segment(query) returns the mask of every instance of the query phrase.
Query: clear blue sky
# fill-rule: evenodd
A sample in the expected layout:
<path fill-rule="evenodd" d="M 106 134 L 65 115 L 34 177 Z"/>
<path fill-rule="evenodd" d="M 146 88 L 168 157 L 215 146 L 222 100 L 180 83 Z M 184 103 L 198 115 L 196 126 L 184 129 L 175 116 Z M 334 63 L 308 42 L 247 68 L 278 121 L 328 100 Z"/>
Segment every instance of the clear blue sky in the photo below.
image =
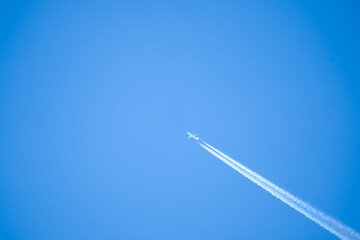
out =
<path fill-rule="evenodd" d="M 146 1 L 1 1 L 0 10 L 0 239 L 231 239 L 336 239 L 333 235 L 272 196 L 205 151 L 194 142 L 187 140 L 186 131 L 201 133 L 202 139 L 302 199 L 360 232 L 360 5 L 358 1 Z"/>

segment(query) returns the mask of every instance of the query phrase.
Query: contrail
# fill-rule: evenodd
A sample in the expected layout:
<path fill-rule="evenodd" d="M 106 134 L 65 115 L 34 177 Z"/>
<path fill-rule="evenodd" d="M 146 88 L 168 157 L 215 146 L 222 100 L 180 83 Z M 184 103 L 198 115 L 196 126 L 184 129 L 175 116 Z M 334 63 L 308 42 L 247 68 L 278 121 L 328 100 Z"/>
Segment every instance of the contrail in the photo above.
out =
<path fill-rule="evenodd" d="M 328 215 L 327 215 L 316 209 L 307 203 L 301 200 L 282 189 L 277 186 L 234 160 L 221 152 L 200 139 L 195 139 L 199 144 L 202 147 L 221 160 L 246 177 L 282 201 L 301 213 L 321 226 L 341 239 L 360 239 L 360 234 L 354 230 Z"/>

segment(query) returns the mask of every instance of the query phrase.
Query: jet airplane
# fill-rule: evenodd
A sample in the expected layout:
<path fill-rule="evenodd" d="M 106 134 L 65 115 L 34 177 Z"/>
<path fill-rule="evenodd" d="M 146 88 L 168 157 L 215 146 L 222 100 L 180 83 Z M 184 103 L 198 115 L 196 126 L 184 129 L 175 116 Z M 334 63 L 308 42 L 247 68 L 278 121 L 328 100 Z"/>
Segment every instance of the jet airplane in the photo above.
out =
<path fill-rule="evenodd" d="M 192 138 L 196 140 L 199 140 L 199 137 L 197 135 L 199 134 L 193 134 L 189 132 L 187 132 L 188 136 L 189 134 L 188 139 Z"/>

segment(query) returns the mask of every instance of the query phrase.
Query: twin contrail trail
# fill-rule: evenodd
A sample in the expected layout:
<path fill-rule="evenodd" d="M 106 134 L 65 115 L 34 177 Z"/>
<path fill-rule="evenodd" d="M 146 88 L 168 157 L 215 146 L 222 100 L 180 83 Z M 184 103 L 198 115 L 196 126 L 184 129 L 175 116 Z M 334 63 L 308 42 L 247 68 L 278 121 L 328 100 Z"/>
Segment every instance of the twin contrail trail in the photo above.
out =
<path fill-rule="evenodd" d="M 279 199 L 290 206 L 332 233 L 341 239 L 360 239 L 360 234 L 354 230 L 328 215 L 327 215 L 316 209 L 307 203 L 301 200 L 282 189 L 277 186 L 234 160 L 213 147 L 208 144 L 197 137 L 192 137 L 196 135 L 193 135 L 188 133 L 190 137 L 194 138 L 199 144 L 202 147 L 218 158 L 243 175 Z"/>

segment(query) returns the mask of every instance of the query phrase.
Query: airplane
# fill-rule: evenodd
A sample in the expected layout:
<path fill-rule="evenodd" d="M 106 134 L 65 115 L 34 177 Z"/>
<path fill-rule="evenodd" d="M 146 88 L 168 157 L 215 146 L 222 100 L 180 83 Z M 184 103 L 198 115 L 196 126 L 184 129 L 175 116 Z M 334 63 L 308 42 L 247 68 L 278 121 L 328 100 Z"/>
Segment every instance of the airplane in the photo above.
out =
<path fill-rule="evenodd" d="M 193 138 L 196 140 L 199 140 L 199 137 L 197 135 L 199 134 L 193 134 L 189 132 L 187 132 L 188 136 L 189 134 L 188 139 Z"/>

